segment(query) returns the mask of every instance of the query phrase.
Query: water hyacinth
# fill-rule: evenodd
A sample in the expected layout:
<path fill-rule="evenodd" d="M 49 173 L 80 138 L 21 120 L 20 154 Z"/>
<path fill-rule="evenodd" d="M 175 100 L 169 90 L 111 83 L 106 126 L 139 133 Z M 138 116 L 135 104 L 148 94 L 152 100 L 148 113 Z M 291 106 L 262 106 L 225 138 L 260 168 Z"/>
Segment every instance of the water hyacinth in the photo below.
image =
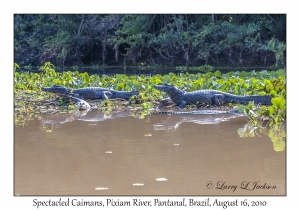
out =
<path fill-rule="evenodd" d="M 145 112 L 155 106 L 166 95 L 160 91 L 153 88 L 154 84 L 170 83 L 187 92 L 203 89 L 214 89 L 238 95 L 270 95 L 275 98 L 272 101 L 273 105 L 267 108 L 258 107 L 253 105 L 243 106 L 238 107 L 240 111 L 245 113 L 253 123 L 259 119 L 253 116 L 262 116 L 269 117 L 274 124 L 285 122 L 286 75 L 284 70 L 270 71 L 233 72 L 223 73 L 217 70 L 212 72 L 192 74 L 186 73 L 171 73 L 163 75 L 158 74 L 154 75 L 132 75 L 130 76 L 122 74 L 110 75 L 102 75 L 83 73 L 69 70 L 64 72 L 56 72 L 53 64 L 47 62 L 40 69 L 40 73 L 15 72 L 14 75 L 15 111 L 20 112 L 30 111 L 30 107 L 35 107 L 35 109 L 48 103 L 53 103 L 53 105 L 68 109 L 74 109 L 75 107 L 67 105 L 61 98 L 55 105 L 55 102 L 50 102 L 55 96 L 51 94 L 41 91 L 42 86 L 62 85 L 74 89 L 86 87 L 100 87 L 118 90 L 130 91 L 139 90 L 140 96 L 132 98 L 127 104 L 123 103 L 124 107 L 133 105 L 140 108 Z M 120 106 L 106 101 L 103 103 L 96 103 L 95 107 L 110 109 L 113 106 Z M 15 70 L 19 67 L 16 63 Z"/>

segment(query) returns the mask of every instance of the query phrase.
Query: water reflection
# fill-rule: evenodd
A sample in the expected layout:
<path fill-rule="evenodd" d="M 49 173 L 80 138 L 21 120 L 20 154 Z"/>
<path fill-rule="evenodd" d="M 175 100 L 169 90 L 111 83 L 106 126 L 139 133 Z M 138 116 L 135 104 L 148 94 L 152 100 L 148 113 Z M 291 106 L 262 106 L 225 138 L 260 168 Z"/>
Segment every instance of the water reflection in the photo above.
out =
<path fill-rule="evenodd" d="M 115 111 L 104 112 L 97 110 L 93 110 L 91 111 L 77 111 L 75 114 L 71 113 L 67 113 L 63 114 L 59 113 L 49 114 L 45 114 L 41 116 L 41 121 L 42 125 L 51 125 L 55 127 L 60 127 L 56 125 L 60 125 L 66 123 L 76 121 L 74 120 L 80 121 L 91 122 L 86 125 L 97 125 L 97 122 L 99 122 L 111 119 L 115 119 L 119 118 L 124 117 L 134 116 L 138 118 L 140 116 L 129 110 Z"/>
<path fill-rule="evenodd" d="M 153 128 L 155 131 L 162 130 L 174 130 L 178 128 L 182 123 L 190 122 L 198 124 L 217 124 L 221 122 L 230 121 L 228 120 L 235 118 L 243 116 L 239 114 L 232 114 L 228 113 L 226 114 L 215 114 L 195 115 L 184 114 L 182 115 L 168 115 L 164 121 L 162 122 L 153 124 Z"/>
<path fill-rule="evenodd" d="M 284 125 L 277 125 L 271 128 L 263 127 L 260 128 L 252 125 L 251 123 L 248 123 L 244 125 L 244 127 L 238 129 L 238 133 L 241 138 L 249 137 L 253 137 L 257 136 L 261 137 L 261 133 L 262 134 L 268 135 L 273 143 L 273 146 L 274 150 L 278 152 L 286 150 L 285 149 L 286 129 L 285 123 Z"/>
<path fill-rule="evenodd" d="M 27 126 L 15 126 L 15 165 L 15 176 L 14 193 L 21 195 L 282 195 L 286 195 L 285 176 L 285 150 L 278 152 L 274 151 L 274 142 L 270 141 L 270 133 L 268 129 L 261 131 L 246 124 L 246 118 L 242 116 L 229 114 L 225 115 L 190 115 L 157 115 L 143 116 L 130 111 L 114 111 L 110 113 L 103 113 L 95 110 L 87 113 L 65 114 L 43 114 L 28 122 Z M 235 185 L 239 186 L 246 181 L 251 185 L 255 182 L 276 186 L 275 189 L 253 190 L 244 190 L 239 187 L 234 191 L 223 189 L 219 189 L 221 182 L 225 185 Z M 214 182 L 214 187 L 210 190 L 206 186 L 209 181 Z M 254 128 L 255 135 L 249 139 L 247 132 L 251 133 Z M 281 141 L 286 141 L 284 136 Z"/>
<path fill-rule="evenodd" d="M 98 124 L 98 122 L 120 118 L 125 117 L 144 118 L 144 116 L 138 112 L 129 110 L 116 110 L 107 112 L 103 112 L 98 110 L 94 110 L 90 111 L 78 111 L 74 114 L 67 113 L 63 114 L 58 113 L 54 114 L 46 114 L 41 117 L 41 129 L 46 131 L 51 132 L 56 128 L 58 128 L 61 124 L 68 123 L 75 121 L 75 120 L 80 121 L 91 122 L 86 124 L 89 126 L 94 126 Z M 242 118 L 246 121 L 244 115 L 238 114 L 227 113 L 225 114 L 207 114 L 199 115 L 195 114 L 169 115 L 160 114 L 164 120 L 153 124 L 153 130 L 156 131 L 164 130 L 165 131 L 170 131 L 175 130 L 183 123 L 208 124 L 218 124 L 222 122 L 229 121 L 235 118 Z M 270 138 L 273 143 L 273 147 L 275 151 L 285 151 L 285 140 L 286 136 L 285 131 L 285 125 L 274 127 L 273 128 L 265 127 L 260 128 L 254 126 L 250 123 L 246 123 L 243 127 L 237 129 L 237 132 L 241 138 L 255 137 L 256 136 L 261 137 L 261 134 L 265 134 Z M 145 134 L 145 136 L 151 136 L 151 134 Z"/>

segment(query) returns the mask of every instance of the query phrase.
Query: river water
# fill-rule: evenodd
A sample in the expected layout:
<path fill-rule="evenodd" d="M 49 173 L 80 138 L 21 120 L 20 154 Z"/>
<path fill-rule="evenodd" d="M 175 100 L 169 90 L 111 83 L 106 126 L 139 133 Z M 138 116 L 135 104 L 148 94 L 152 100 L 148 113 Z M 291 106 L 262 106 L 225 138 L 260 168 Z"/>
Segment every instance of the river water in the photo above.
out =
<path fill-rule="evenodd" d="M 117 112 L 106 115 L 98 111 L 91 111 L 82 115 L 62 114 L 55 115 L 45 114 L 28 122 L 26 126 L 16 125 L 14 131 L 14 195 L 157 195 L 286 195 L 286 159 L 285 138 L 278 143 L 278 139 L 273 139 L 268 136 L 268 130 L 261 132 L 256 129 L 247 127 L 247 119 L 242 116 L 228 114 L 216 115 L 151 115 L 143 117 L 133 116 L 129 111 Z M 240 136 L 248 129 L 248 135 Z"/>

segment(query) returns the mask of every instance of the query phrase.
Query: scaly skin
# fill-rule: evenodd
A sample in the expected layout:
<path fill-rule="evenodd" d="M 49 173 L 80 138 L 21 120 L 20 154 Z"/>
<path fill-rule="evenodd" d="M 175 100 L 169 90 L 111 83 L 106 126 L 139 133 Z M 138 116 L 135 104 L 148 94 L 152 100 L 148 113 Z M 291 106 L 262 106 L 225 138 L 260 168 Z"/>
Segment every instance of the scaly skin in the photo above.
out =
<path fill-rule="evenodd" d="M 179 108 L 183 108 L 185 105 L 190 104 L 196 104 L 200 102 L 208 102 L 212 105 L 215 105 L 220 106 L 220 103 L 240 103 L 244 104 L 249 102 L 252 101 L 256 104 L 260 104 L 271 105 L 271 96 L 239 96 L 232 94 L 226 93 L 221 91 L 213 90 L 201 90 L 190 92 L 185 93 L 179 89 L 175 86 L 167 84 L 163 84 L 165 85 L 154 85 L 154 89 L 155 88 L 166 93 L 167 93 L 170 98 Z"/>
<path fill-rule="evenodd" d="M 237 114 L 239 113 L 238 110 L 234 109 L 229 111 L 219 110 L 201 110 L 185 111 L 156 111 L 151 114 L 163 114 L 172 115 L 189 114 L 197 115 L 214 114 Z"/>
<path fill-rule="evenodd" d="M 69 97 L 68 100 L 74 101 L 80 110 L 88 110 L 92 107 L 84 100 L 89 99 L 113 99 L 117 98 L 129 100 L 131 96 L 135 95 L 139 95 L 139 91 L 134 91 L 130 92 L 126 91 L 119 91 L 111 90 L 99 87 L 94 87 L 75 89 L 75 90 L 62 86 L 54 85 L 50 87 L 43 87 L 40 89 L 46 92 L 57 94 L 57 95 L 65 97 Z"/>
<path fill-rule="evenodd" d="M 122 99 L 129 100 L 131 96 L 135 95 L 139 95 L 139 91 L 119 91 L 107 89 L 99 87 L 92 87 L 76 89 L 75 90 L 62 86 L 54 85 L 50 87 L 42 87 L 41 89 L 46 92 L 52 93 L 63 96 L 71 96 L 82 99 L 111 99 L 119 98 Z"/>

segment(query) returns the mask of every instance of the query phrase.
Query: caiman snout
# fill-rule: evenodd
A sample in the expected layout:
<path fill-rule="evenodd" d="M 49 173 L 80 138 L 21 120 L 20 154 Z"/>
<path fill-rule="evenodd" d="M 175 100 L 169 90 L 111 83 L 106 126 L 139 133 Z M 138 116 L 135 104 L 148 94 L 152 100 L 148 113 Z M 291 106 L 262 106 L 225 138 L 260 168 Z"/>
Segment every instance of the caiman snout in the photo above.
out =
<path fill-rule="evenodd" d="M 50 87 L 43 87 L 40 89 L 46 92 L 53 93 L 61 95 L 68 95 L 70 93 L 70 89 L 67 88 L 63 86 L 54 85 Z"/>
<path fill-rule="evenodd" d="M 167 93 L 171 90 L 173 90 L 178 89 L 174 86 L 169 84 L 158 85 L 154 84 L 154 88 L 155 88 L 159 90 Z"/>

